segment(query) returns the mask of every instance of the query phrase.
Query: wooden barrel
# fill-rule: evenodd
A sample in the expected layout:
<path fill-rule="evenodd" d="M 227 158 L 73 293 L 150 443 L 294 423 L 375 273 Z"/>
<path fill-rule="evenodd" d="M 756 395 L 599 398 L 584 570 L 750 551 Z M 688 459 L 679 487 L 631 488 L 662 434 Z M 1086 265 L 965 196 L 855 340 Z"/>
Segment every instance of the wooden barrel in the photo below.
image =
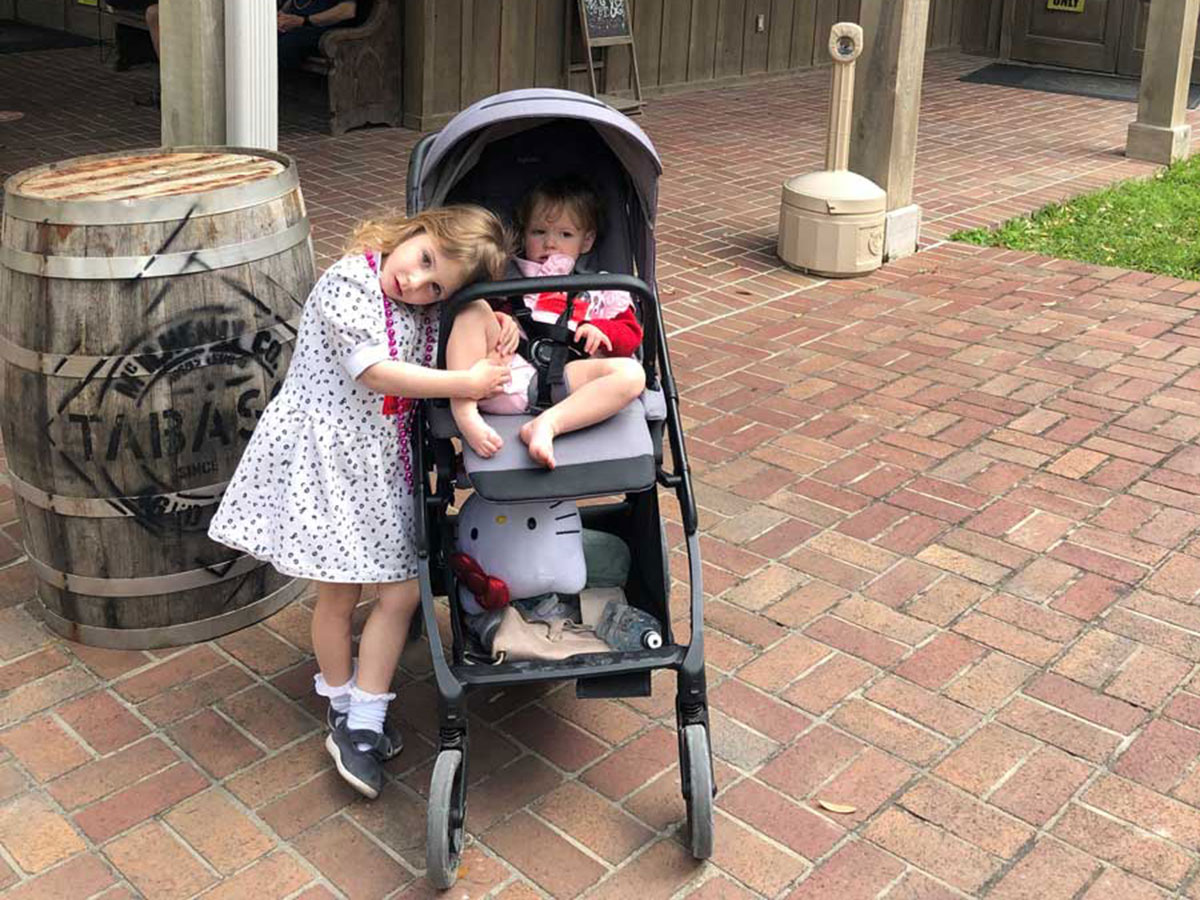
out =
<path fill-rule="evenodd" d="M 49 625 L 70 640 L 114 648 L 147 648 L 205 640 L 253 623 L 290 602 L 304 585 L 206 537 L 207 526 L 263 409 L 281 387 L 304 302 L 315 278 L 307 217 L 293 160 L 281 154 L 238 148 L 180 148 L 133 151 L 79 158 L 20 172 L 6 181 L 0 247 L 0 355 L 3 377 L 3 440 L 26 547 Z"/>

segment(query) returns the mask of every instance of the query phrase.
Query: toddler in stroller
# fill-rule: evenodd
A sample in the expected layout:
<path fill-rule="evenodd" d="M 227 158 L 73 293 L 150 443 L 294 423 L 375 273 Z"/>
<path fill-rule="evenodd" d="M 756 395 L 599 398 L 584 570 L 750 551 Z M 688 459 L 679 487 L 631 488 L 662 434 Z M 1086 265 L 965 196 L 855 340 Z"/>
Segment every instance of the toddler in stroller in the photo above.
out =
<path fill-rule="evenodd" d="M 532 319 L 557 329 L 573 360 L 552 357 L 544 363 L 545 378 L 528 359 L 533 348 L 528 333 L 511 362 L 512 378 L 501 395 L 478 402 L 457 397 L 449 403 L 462 437 L 480 457 L 489 458 L 503 445 L 503 440 L 479 412 L 502 414 L 540 413 L 522 425 L 519 435 L 535 462 L 554 469 L 553 440 L 557 434 L 578 430 L 602 421 L 638 397 L 646 386 L 643 367 L 633 357 L 640 348 L 643 334 L 628 293 L 617 291 L 591 291 L 576 297 L 562 292 L 530 293 L 511 311 L 521 323 Z M 516 211 L 516 228 L 524 253 L 515 263 L 521 275 L 535 277 L 572 274 L 580 256 L 593 248 L 601 222 L 601 206 L 596 192 L 579 176 L 568 176 L 540 182 L 522 199 Z M 458 314 L 448 343 L 447 360 L 450 369 L 467 370 L 497 344 L 501 325 L 488 304 L 479 300 Z"/>
<path fill-rule="evenodd" d="M 643 393 L 592 424 L 552 435 L 553 469 L 534 459 L 520 433 L 533 416 L 481 414 L 498 439 L 479 452 L 466 440 L 460 460 L 453 438 L 462 436 L 447 400 L 419 404 L 413 427 L 413 467 L 422 614 L 439 701 L 438 745 L 431 778 L 427 814 L 427 877 L 438 889 L 453 885 L 465 838 L 468 752 L 467 690 L 555 680 L 575 680 L 578 697 L 649 696 L 653 670 L 667 668 L 677 671 L 676 711 L 681 779 L 692 855 L 704 859 L 712 854 L 714 793 L 704 665 L 702 590 L 697 521 L 673 377 L 655 289 L 654 224 L 661 164 L 650 140 L 635 123 L 594 98 L 555 89 L 527 89 L 486 98 L 456 116 L 440 133 L 422 138 L 409 158 L 408 211 L 470 201 L 513 220 L 520 201 L 546 180 L 586 172 L 601 201 L 594 237 L 589 243 L 585 221 L 576 272 L 476 284 L 462 290 L 442 308 L 440 335 L 452 335 L 459 311 L 491 312 L 479 301 L 501 299 L 520 315 L 527 295 L 562 293 L 565 311 L 588 292 L 625 292 L 642 329 L 641 358 L 593 356 L 582 362 L 611 361 L 636 366 Z M 632 552 L 622 588 L 627 603 L 660 623 L 661 643 L 605 653 L 583 653 L 563 659 L 510 659 L 486 666 L 473 657 L 453 559 L 458 541 L 460 488 L 466 480 L 477 496 L 493 504 L 546 504 L 561 500 L 593 500 L 579 506 L 580 527 L 619 540 Z M 686 543 L 689 627 L 677 640 L 671 624 L 669 558 L 657 487 L 674 492 Z M 588 350 L 589 338 L 570 329 L 570 313 L 548 324 L 529 314 L 520 321 L 530 345 L 528 360 L 544 371 L 563 371 L 572 348 Z M 449 596 L 450 648 L 444 653 L 435 593 Z M 438 347 L 437 365 L 447 367 L 448 340 Z"/>

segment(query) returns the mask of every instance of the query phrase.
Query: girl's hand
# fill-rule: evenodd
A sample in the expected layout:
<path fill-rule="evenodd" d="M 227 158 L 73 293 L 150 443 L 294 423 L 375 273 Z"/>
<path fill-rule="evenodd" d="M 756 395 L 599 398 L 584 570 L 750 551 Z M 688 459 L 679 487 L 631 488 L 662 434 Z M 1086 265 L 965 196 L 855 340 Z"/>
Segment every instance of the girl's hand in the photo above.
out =
<path fill-rule="evenodd" d="M 596 355 L 598 349 L 602 348 L 607 352 L 611 352 L 612 346 L 610 338 L 594 325 L 586 323 L 579 326 L 576 332 L 575 341 L 584 341 L 584 350 L 590 356 Z"/>
<path fill-rule="evenodd" d="M 467 372 L 467 376 L 469 393 L 468 398 L 476 401 L 488 398 L 502 392 L 504 384 L 508 383 L 511 379 L 510 367 L 498 361 L 496 357 L 491 355 L 474 363 Z"/>
<path fill-rule="evenodd" d="M 518 327 L 512 316 L 502 312 L 495 313 L 500 325 L 500 335 L 495 348 L 502 358 L 512 357 L 518 346 L 520 335 Z"/>

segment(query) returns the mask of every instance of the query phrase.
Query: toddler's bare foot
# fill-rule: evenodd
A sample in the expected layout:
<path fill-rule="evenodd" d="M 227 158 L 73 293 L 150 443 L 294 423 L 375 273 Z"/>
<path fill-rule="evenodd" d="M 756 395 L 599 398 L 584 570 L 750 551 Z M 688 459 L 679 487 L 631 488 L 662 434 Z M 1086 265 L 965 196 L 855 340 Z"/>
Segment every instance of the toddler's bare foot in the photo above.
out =
<path fill-rule="evenodd" d="M 553 442 L 556 432 L 552 423 L 543 416 L 537 417 L 523 425 L 520 431 L 520 436 L 523 442 L 527 444 L 530 455 L 536 462 L 549 469 L 554 469 L 556 464 L 553 452 Z"/>
<path fill-rule="evenodd" d="M 463 438 L 477 455 L 483 458 L 491 458 L 503 445 L 503 439 L 482 417 L 476 410 L 473 414 L 461 414 L 456 422 Z"/>

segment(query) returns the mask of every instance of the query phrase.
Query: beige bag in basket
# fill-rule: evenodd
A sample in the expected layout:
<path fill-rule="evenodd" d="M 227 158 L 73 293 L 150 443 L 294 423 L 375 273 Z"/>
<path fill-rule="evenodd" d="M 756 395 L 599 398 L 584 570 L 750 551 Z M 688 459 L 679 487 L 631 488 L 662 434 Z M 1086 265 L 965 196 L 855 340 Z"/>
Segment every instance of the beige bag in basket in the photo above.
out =
<path fill-rule="evenodd" d="M 504 608 L 500 624 L 492 639 L 492 657 L 497 661 L 537 660 L 558 661 L 578 654 L 611 652 L 609 645 L 595 636 L 594 631 L 564 620 L 527 622 L 516 608 L 510 605 Z"/>

